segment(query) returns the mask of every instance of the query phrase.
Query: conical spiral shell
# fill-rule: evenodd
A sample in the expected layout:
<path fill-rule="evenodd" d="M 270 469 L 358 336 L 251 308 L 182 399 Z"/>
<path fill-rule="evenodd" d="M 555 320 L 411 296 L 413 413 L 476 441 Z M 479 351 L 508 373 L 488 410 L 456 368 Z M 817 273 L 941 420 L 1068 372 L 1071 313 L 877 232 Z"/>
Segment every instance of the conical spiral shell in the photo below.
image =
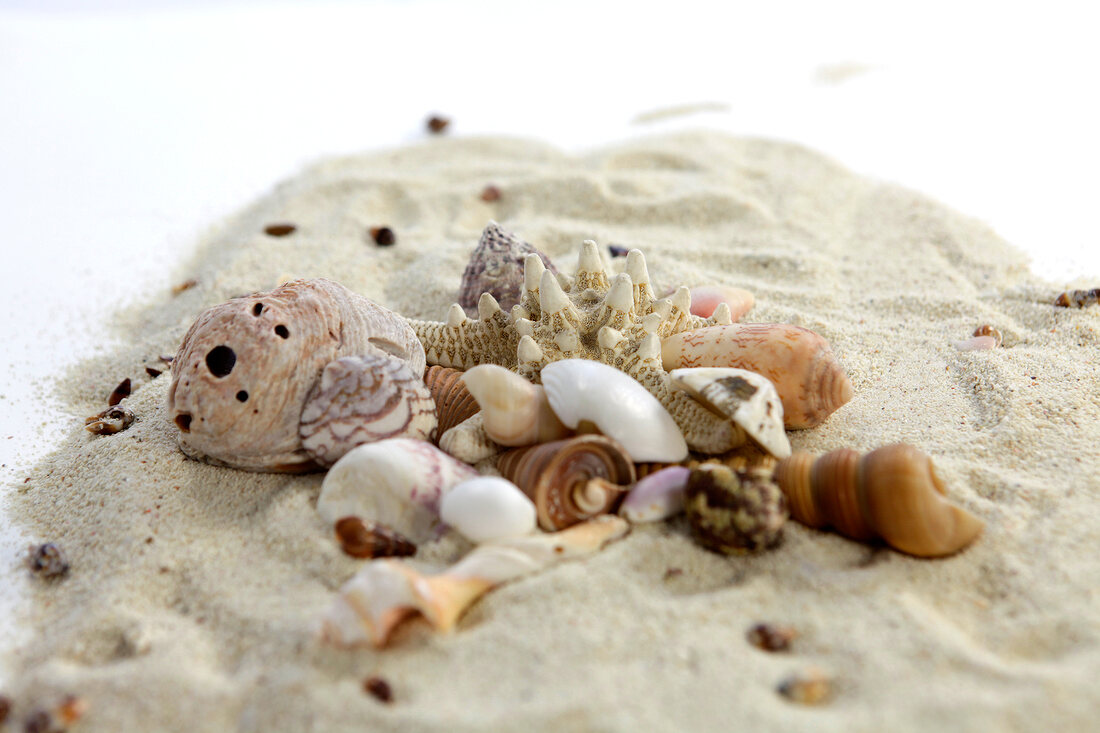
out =
<path fill-rule="evenodd" d="M 620 444 L 604 435 L 584 435 L 570 439 L 510 450 L 499 458 L 498 470 L 521 489 L 535 502 L 540 528 L 549 531 L 556 531 L 597 515 L 612 512 L 635 479 L 634 465 Z"/>
<path fill-rule="evenodd" d="M 951 554 L 970 544 L 983 529 L 985 522 L 944 499 L 945 490 L 929 457 L 911 445 L 895 444 L 878 449 L 862 456 L 853 450 L 840 449 L 816 458 L 801 451 L 779 462 L 775 471 L 775 480 L 787 497 L 792 518 L 813 528 L 833 527 L 840 534 L 858 540 L 880 539 L 896 549 L 920 557 L 937 557 Z"/>
<path fill-rule="evenodd" d="M 461 380 L 464 371 L 448 367 L 432 366 L 425 371 L 424 381 L 435 403 L 438 423 L 436 431 L 436 440 L 452 427 L 461 423 L 479 411 L 477 402 Z"/>

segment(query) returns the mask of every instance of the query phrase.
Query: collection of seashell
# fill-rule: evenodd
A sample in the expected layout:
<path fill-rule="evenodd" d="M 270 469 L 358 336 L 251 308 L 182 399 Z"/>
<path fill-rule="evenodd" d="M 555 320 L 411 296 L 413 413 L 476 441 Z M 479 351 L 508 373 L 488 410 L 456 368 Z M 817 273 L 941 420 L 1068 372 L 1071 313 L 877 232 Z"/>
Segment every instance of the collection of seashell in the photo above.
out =
<path fill-rule="evenodd" d="M 975 539 L 983 523 L 942 498 L 944 490 L 926 456 L 907 446 L 894 446 L 860 457 L 852 451 L 835 451 L 815 461 L 792 450 L 785 430 L 815 427 L 853 397 L 851 384 L 823 337 L 793 325 L 733 323 L 754 305 L 751 292 L 725 287 L 678 288 L 668 298 L 655 297 L 644 256 L 636 249 L 626 254 L 623 271 L 610 277 L 595 242 L 583 242 L 574 276 L 559 274 L 549 259 L 493 222 L 487 227 L 463 276 L 461 295 L 444 322 L 410 321 L 329 280 L 299 280 L 214 307 L 199 315 L 175 357 L 168 402 L 181 449 L 195 459 L 257 471 L 305 471 L 328 467 L 316 508 L 349 555 L 373 558 L 344 586 L 324 622 L 324 638 L 339 644 L 385 644 L 401 619 L 420 613 L 437 629 L 450 630 L 467 605 L 499 583 L 599 549 L 637 523 L 657 521 L 685 511 L 694 539 L 718 553 L 751 552 L 776 545 L 788 514 L 810 527 L 831 527 L 854 539 L 877 539 L 918 557 L 951 554 Z M 414 554 L 416 544 L 436 540 L 450 527 L 477 546 L 462 561 L 438 574 L 424 573 L 405 560 L 383 556 Z M 486 476 L 469 464 L 491 460 L 502 478 Z M 731 449 L 757 458 L 728 460 Z"/>

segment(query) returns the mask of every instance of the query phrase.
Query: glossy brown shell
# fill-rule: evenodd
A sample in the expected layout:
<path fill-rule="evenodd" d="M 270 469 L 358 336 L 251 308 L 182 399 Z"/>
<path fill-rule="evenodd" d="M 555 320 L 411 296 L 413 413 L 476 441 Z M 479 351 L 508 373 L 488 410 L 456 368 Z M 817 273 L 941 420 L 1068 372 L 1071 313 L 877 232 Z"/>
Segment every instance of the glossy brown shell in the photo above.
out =
<path fill-rule="evenodd" d="M 424 381 L 435 403 L 438 423 L 435 434 L 436 442 L 449 429 L 464 421 L 479 411 L 478 403 L 462 381 L 463 370 L 439 366 L 431 366 L 425 371 Z"/>

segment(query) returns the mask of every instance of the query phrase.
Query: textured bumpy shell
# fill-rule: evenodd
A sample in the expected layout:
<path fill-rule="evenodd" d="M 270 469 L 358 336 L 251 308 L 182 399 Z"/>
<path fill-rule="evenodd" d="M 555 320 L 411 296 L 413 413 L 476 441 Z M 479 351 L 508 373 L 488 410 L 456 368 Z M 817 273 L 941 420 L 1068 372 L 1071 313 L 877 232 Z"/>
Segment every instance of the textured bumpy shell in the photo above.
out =
<path fill-rule="evenodd" d="M 436 427 L 435 404 L 424 382 L 411 371 L 404 361 L 388 355 L 369 355 L 341 358 L 327 364 L 309 396 L 302 412 L 299 432 L 303 447 L 320 466 L 331 466 L 353 448 L 362 444 L 390 438 L 428 439 Z"/>
<path fill-rule="evenodd" d="M 425 441 L 406 439 L 391 439 L 359 446 L 340 459 L 325 476 L 316 508 L 320 516 L 329 524 L 345 516 L 355 516 L 385 524 L 415 542 L 422 542 L 433 538 L 440 529 L 439 509 L 442 496 L 454 486 L 479 475 L 473 468 L 455 460 Z"/>
<path fill-rule="evenodd" d="M 594 516 L 613 511 L 635 479 L 634 466 L 624 448 L 612 439 L 598 435 L 584 435 L 565 440 L 508 451 L 499 459 L 498 468 L 505 477 L 512 481 L 535 502 L 540 527 L 549 531 L 562 529 Z"/>
<path fill-rule="evenodd" d="M 344 647 L 366 644 L 382 647 L 387 643 L 394 629 L 409 616 L 420 613 L 438 632 L 450 632 L 469 605 L 495 586 L 541 570 L 554 564 L 594 553 L 607 543 L 623 536 L 629 531 L 629 523 L 617 517 L 602 516 L 557 533 L 532 535 L 480 545 L 456 564 L 438 574 L 424 573 L 399 560 L 377 560 L 370 562 L 340 590 L 338 597 L 321 620 L 321 638 L 328 643 Z"/>
<path fill-rule="evenodd" d="M 843 536 L 862 541 L 880 539 L 896 549 L 920 557 L 935 557 L 952 554 L 972 543 L 984 528 L 984 522 L 963 509 L 949 503 L 944 499 L 945 490 L 929 457 L 911 445 L 895 444 L 878 449 L 862 456 L 854 450 L 839 449 L 817 458 L 805 452 L 798 452 L 778 464 L 775 470 L 776 481 L 788 498 L 792 517 L 801 523 L 814 528 L 832 527 Z"/>
<path fill-rule="evenodd" d="M 436 437 L 437 439 L 450 429 L 477 413 L 480 409 L 476 400 L 462 380 L 464 371 L 447 367 L 431 366 L 425 371 L 424 381 L 435 403 L 437 420 Z"/>
<path fill-rule="evenodd" d="M 179 446 L 191 457 L 218 464 L 259 471 L 310 471 L 318 466 L 302 447 L 298 424 L 306 400 L 325 365 L 343 356 L 388 355 L 403 359 L 418 378 L 424 373 L 424 350 L 402 317 L 334 282 L 320 279 L 292 281 L 271 291 L 234 299 L 204 311 L 188 331 L 173 361 L 172 378 L 168 398 L 169 417 L 180 431 Z"/>
<path fill-rule="evenodd" d="M 773 383 L 782 401 L 786 427 L 793 429 L 815 427 L 852 397 L 852 386 L 825 339 L 808 329 L 788 324 L 731 324 L 698 329 L 670 336 L 662 342 L 662 361 L 667 370 L 685 367 L 734 367 L 761 374 Z"/>
<path fill-rule="evenodd" d="M 787 508 L 783 495 L 767 471 L 737 472 L 722 464 L 703 464 L 689 473 L 685 495 L 685 509 L 695 541 L 708 549 L 725 554 L 735 554 L 765 549 L 778 543 L 787 517 Z"/>
<path fill-rule="evenodd" d="M 548 270 L 556 274 L 556 268 L 547 256 L 492 221 L 484 230 L 463 274 L 458 302 L 471 316 L 476 314 L 479 299 L 483 293 L 488 293 L 506 310 L 519 303 L 524 279 L 524 259 L 531 254 L 537 255 Z"/>
<path fill-rule="evenodd" d="M 429 363 L 466 369 L 481 364 L 495 364 L 512 370 L 538 384 L 543 366 L 552 362 L 575 358 L 599 361 L 627 373 L 645 387 L 673 417 L 690 449 L 716 454 L 732 448 L 737 432 L 729 420 L 712 412 L 681 391 L 673 390 L 661 361 L 661 340 L 675 334 L 709 325 L 730 323 L 730 309 L 721 303 L 709 320 L 691 315 L 689 289 L 681 286 L 670 299 L 655 298 L 644 256 L 636 249 L 628 254 L 624 272 L 609 280 L 597 245 L 589 240 L 582 244 L 576 274 L 572 277 L 550 273 L 536 255 L 525 259 L 523 291 L 519 304 L 505 313 L 491 294 L 484 292 L 478 302 L 478 319 L 468 319 L 461 305 L 452 305 L 445 322 L 410 321 L 425 348 Z M 462 438 L 466 445 L 475 445 L 480 440 L 473 435 Z"/>

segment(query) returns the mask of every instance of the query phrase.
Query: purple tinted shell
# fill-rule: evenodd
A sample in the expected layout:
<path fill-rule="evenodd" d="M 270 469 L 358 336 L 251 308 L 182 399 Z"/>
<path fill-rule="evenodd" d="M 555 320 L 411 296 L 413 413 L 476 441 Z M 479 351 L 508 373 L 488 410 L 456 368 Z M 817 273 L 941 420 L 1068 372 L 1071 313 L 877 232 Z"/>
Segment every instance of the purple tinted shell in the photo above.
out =
<path fill-rule="evenodd" d="M 502 228 L 492 220 L 484 230 L 464 272 L 458 298 L 459 305 L 472 317 L 476 315 L 478 302 L 482 293 L 488 292 L 496 299 L 502 309 L 506 312 L 519 302 L 524 280 L 524 260 L 530 253 L 538 254 L 546 268 L 556 274 L 557 270 L 548 257 L 529 244 Z"/>

